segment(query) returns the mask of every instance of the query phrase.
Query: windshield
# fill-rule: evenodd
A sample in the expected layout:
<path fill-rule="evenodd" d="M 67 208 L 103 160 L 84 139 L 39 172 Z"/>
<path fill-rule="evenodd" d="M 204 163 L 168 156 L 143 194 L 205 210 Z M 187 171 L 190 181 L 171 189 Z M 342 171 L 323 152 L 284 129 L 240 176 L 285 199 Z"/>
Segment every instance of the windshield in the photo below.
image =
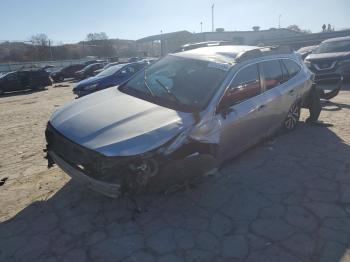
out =
<path fill-rule="evenodd" d="M 0 73 L 0 77 L 1 79 L 7 77 L 5 76 L 15 73 L 13 72 L 9 72 L 5 73 Z"/>
<path fill-rule="evenodd" d="M 343 52 L 350 52 L 350 40 L 343 40 L 341 41 L 337 41 L 321 43 L 320 46 L 312 53 L 324 53 Z"/>
<path fill-rule="evenodd" d="M 98 77 L 102 77 L 109 76 L 114 74 L 121 69 L 124 65 L 114 65 L 116 66 L 112 66 L 104 70 L 95 76 Z"/>
<path fill-rule="evenodd" d="M 146 71 L 138 74 L 128 82 L 123 88 L 141 92 L 149 96 L 169 100 L 183 106 L 192 108 L 196 110 L 203 110 L 226 75 L 228 68 L 216 63 L 206 61 L 191 59 L 170 55 L 150 66 Z"/>

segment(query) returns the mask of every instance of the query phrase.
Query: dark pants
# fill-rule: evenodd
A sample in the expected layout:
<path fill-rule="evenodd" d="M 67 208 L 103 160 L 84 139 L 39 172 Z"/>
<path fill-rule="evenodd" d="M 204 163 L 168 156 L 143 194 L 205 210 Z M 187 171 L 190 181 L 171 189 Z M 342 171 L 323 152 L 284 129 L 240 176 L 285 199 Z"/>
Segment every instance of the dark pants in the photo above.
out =
<path fill-rule="evenodd" d="M 312 85 L 312 86 L 309 93 L 305 103 L 307 108 L 309 109 L 310 115 L 307 121 L 313 122 L 318 120 L 322 108 L 321 105 L 319 93 L 317 90 L 316 85 Z"/>

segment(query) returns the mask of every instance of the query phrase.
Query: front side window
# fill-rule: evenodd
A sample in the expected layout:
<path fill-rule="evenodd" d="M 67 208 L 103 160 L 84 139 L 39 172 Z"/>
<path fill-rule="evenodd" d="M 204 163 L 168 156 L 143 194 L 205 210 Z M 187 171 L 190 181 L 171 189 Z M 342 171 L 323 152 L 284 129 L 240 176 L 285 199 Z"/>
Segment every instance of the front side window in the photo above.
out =
<path fill-rule="evenodd" d="M 224 102 L 226 106 L 230 106 L 244 101 L 255 96 L 260 94 L 261 92 L 260 80 L 259 75 L 258 68 L 256 64 L 250 65 L 244 68 L 237 73 L 230 85 L 224 96 Z"/>
<path fill-rule="evenodd" d="M 9 81 L 13 81 L 17 79 L 17 77 L 16 73 L 13 73 L 6 75 L 6 79 Z"/>
<path fill-rule="evenodd" d="M 142 95 L 143 98 L 154 101 L 169 101 L 161 104 L 166 106 L 170 103 L 179 105 L 196 110 L 203 110 L 227 74 L 228 68 L 212 62 L 171 55 L 169 55 L 153 64 L 141 72 L 121 87 L 121 91 L 135 91 Z"/>
<path fill-rule="evenodd" d="M 264 76 L 266 90 L 268 90 L 280 85 L 283 79 L 280 63 L 278 60 L 268 60 L 270 61 L 266 61 L 259 63 L 259 67 L 262 71 Z"/>
<path fill-rule="evenodd" d="M 282 62 L 285 66 L 287 69 L 289 73 L 290 77 L 291 78 L 298 74 L 301 68 L 300 67 L 297 63 L 291 60 L 287 59 L 283 59 Z"/>

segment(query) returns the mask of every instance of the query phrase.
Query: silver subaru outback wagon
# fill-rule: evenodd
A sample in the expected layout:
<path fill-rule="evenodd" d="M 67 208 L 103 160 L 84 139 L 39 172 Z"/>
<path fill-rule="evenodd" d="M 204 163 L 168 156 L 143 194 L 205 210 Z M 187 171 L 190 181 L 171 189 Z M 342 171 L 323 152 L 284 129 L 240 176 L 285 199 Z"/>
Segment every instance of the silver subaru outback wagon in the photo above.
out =
<path fill-rule="evenodd" d="M 46 133 L 48 167 L 56 164 L 74 179 L 99 192 L 112 197 L 117 197 L 127 194 L 163 191 L 175 184 L 180 184 L 198 176 L 212 172 L 225 160 L 233 157 L 280 129 L 293 130 L 299 121 L 300 109 L 310 90 L 314 75 L 306 68 L 297 54 L 253 46 L 211 46 L 168 55 L 137 74 L 124 84 L 101 91 L 72 102 L 57 110 L 48 122 Z"/>

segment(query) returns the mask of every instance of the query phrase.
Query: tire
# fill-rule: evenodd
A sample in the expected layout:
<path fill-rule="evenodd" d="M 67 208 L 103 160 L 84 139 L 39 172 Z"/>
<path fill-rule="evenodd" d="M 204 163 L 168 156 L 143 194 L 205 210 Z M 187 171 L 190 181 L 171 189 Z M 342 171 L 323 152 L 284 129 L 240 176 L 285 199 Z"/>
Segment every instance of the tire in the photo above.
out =
<path fill-rule="evenodd" d="M 59 82 L 63 82 L 64 80 L 64 76 L 59 76 Z"/>
<path fill-rule="evenodd" d="M 301 106 L 299 101 L 297 101 L 291 106 L 285 119 L 283 123 L 283 127 L 282 128 L 284 132 L 289 132 L 295 129 L 299 121 L 300 117 L 300 112 Z"/>
<path fill-rule="evenodd" d="M 1 88 L 0 90 L 0 95 L 3 95 L 4 93 L 4 92 Z"/>

